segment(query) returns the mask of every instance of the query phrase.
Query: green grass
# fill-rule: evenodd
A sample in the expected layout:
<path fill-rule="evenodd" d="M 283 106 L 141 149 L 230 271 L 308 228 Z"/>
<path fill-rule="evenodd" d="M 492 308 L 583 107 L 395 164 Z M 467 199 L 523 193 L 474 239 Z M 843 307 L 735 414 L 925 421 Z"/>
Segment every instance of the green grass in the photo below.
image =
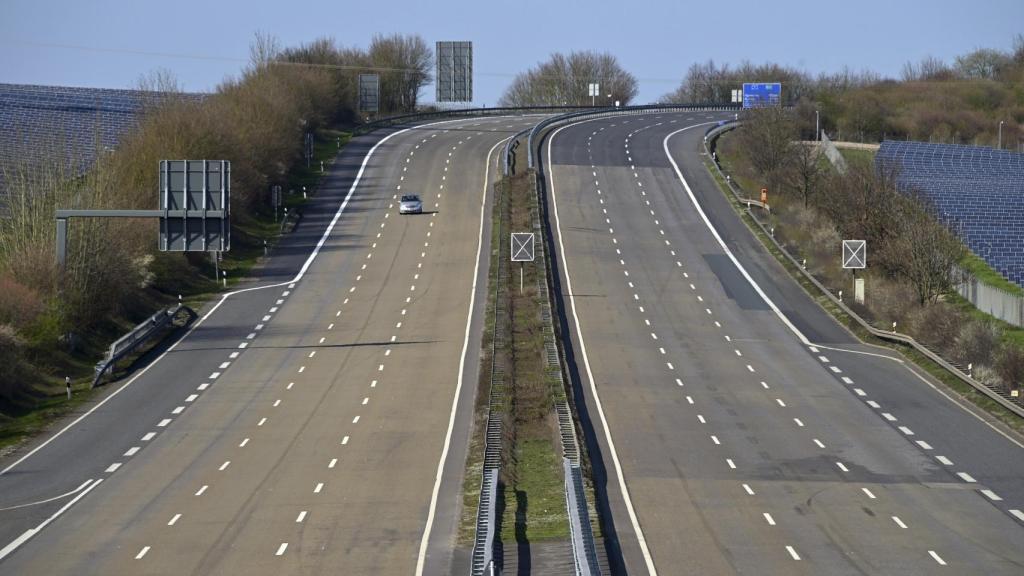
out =
<path fill-rule="evenodd" d="M 983 259 L 976 255 L 970 253 L 960 262 L 960 266 L 983 283 L 995 288 L 1020 296 L 1024 296 L 1024 289 L 1017 285 L 1009 281 L 991 267 Z"/>
<path fill-rule="evenodd" d="M 849 148 L 839 148 L 839 152 L 848 163 L 852 164 L 873 163 L 875 158 L 876 152 L 873 150 Z"/>
<path fill-rule="evenodd" d="M 518 477 L 515 487 L 506 487 L 505 494 L 506 503 L 501 528 L 501 538 L 507 549 L 514 542 L 524 543 L 566 538 L 570 536 L 567 516 L 565 508 L 564 478 L 561 472 L 561 462 L 556 453 L 556 448 L 549 438 L 533 438 L 518 442 L 516 448 L 517 471 Z"/>

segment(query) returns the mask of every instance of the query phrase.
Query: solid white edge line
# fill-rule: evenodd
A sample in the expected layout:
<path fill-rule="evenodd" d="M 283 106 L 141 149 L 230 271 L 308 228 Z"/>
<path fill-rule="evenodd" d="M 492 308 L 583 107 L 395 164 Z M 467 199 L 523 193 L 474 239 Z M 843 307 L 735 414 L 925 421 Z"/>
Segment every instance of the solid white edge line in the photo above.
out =
<path fill-rule="evenodd" d="M 483 193 L 481 197 L 480 214 L 480 223 L 478 233 L 476 256 L 472 281 L 464 339 L 459 365 L 457 382 L 441 456 L 438 464 L 426 522 L 420 543 L 415 572 L 416 576 L 422 576 L 426 559 L 428 544 L 436 512 L 437 504 L 444 468 L 449 452 L 463 381 L 466 358 L 468 350 L 479 274 L 489 181 L 490 158 L 494 151 L 509 138 L 505 138 L 494 144 L 486 155 Z"/>
<path fill-rule="evenodd" d="M 329 237 L 361 181 L 366 168 L 371 158 L 379 146 L 390 139 L 413 129 L 406 128 L 389 134 L 376 143 L 366 154 L 345 198 L 308 258 L 293 279 L 279 283 L 242 289 L 225 293 L 217 303 L 204 315 L 178 340 L 153 361 L 142 369 L 135 376 L 90 409 L 42 443 L 8 466 L 0 471 L 0 477 L 5 474 L 33 455 L 97 410 L 133 383 L 189 337 L 201 325 L 230 297 L 237 294 L 295 284 L 304 276 Z M 456 119 L 417 125 L 417 129 L 427 126 L 464 121 L 464 119 Z"/>
<path fill-rule="evenodd" d="M 28 530 L 16 539 L 0 550 L 0 561 L 9 555 L 62 514 L 92 490 L 103 482 L 103 479 L 98 479 L 61 508 L 51 516 L 45 520 L 36 527 Z"/>
<path fill-rule="evenodd" d="M 24 508 L 47 503 L 55 501 L 70 496 L 79 492 L 92 482 L 92 478 L 81 484 L 78 488 L 63 494 L 46 499 L 29 503 L 11 506 L 4 508 L 0 508 L 0 512 Z"/>
<path fill-rule="evenodd" d="M 558 128 L 548 139 L 547 150 L 550 192 L 563 271 L 566 279 L 566 285 L 580 349 L 592 394 L 605 434 L 605 438 L 614 465 L 618 483 L 633 529 L 638 541 L 649 575 L 656 576 L 656 568 L 631 500 L 617 452 L 596 386 L 592 370 L 590 365 L 582 330 L 576 308 L 575 299 L 560 224 L 555 183 L 555 173 L 551 153 L 554 141 L 559 132 L 577 123 Z"/>
<path fill-rule="evenodd" d="M 754 280 L 728 247 L 711 222 L 693 193 L 674 158 L 669 150 L 669 140 L 677 134 L 697 127 L 709 125 L 714 122 L 689 126 L 675 131 L 667 135 L 663 141 L 663 149 L 674 170 L 696 210 L 724 252 L 741 274 L 780 319 L 798 338 L 803 344 L 808 346 L 812 344 L 801 331 L 800 332 Z"/>

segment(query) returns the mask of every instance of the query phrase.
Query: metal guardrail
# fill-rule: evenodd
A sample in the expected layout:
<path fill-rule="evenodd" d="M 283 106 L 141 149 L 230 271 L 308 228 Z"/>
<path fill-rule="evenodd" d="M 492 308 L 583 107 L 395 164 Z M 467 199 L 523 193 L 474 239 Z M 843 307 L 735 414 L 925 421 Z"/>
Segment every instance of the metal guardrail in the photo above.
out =
<path fill-rule="evenodd" d="M 501 212 L 505 194 L 502 189 L 494 199 L 499 211 L 497 227 L 498 244 L 495 277 L 489 396 L 485 428 L 484 458 L 480 494 L 478 505 L 474 546 L 471 558 L 471 575 L 476 576 L 501 573 L 494 559 L 494 539 L 497 528 L 496 515 L 496 497 L 502 458 L 503 434 L 503 417 L 505 413 L 505 365 L 495 357 L 500 342 L 503 346 L 507 330 L 507 310 L 503 293 L 507 290 L 508 266 L 503 255 L 508 254 L 509 247 L 501 228 Z"/>
<path fill-rule="evenodd" d="M 1024 408 L 1008 400 L 962 371 L 908 335 L 876 328 L 857 314 L 805 269 L 758 219 L 752 217 L 751 219 L 780 252 L 825 296 L 872 335 L 884 340 L 897 342 L 910 346 L 956 377 L 1018 416 L 1024 418 Z M 756 202 L 740 196 L 731 178 L 726 178 L 717 161 L 713 159 L 712 164 L 718 173 L 727 184 L 730 191 L 738 202 L 747 204 L 749 210 L 750 205 L 760 206 L 760 202 Z M 711 130 L 706 134 L 704 143 L 705 151 L 710 156 L 709 142 L 713 145 L 713 140 L 726 131 L 738 127 L 742 123 L 732 122 Z"/>
<path fill-rule="evenodd" d="M 566 508 L 569 520 L 572 550 L 576 575 L 581 576 L 599 576 L 601 572 L 597 556 L 597 547 L 593 534 L 583 480 L 580 449 L 570 405 L 567 398 L 565 376 L 568 372 L 555 330 L 553 311 L 553 287 L 549 281 L 548 271 L 551 270 L 545 242 L 541 241 L 535 246 L 535 260 L 539 263 L 537 279 L 538 293 L 546 295 L 541 305 L 546 363 L 546 374 L 551 380 L 563 456 L 564 476 L 564 487 L 566 495 Z M 542 191 L 543 181 L 538 172 L 535 176 L 536 209 L 533 222 L 534 233 L 543 236 L 541 216 L 544 212 Z"/>
<path fill-rule="evenodd" d="M 190 308 L 181 304 L 161 310 L 136 326 L 127 334 L 111 344 L 106 357 L 97 364 L 95 377 L 92 384 L 93 388 L 97 386 L 104 374 L 114 366 L 116 362 L 134 350 L 149 339 L 154 333 L 170 324 L 181 311 L 187 312 L 191 318 L 195 318 L 195 312 Z"/>
<path fill-rule="evenodd" d="M 533 106 L 531 107 L 503 107 L 458 109 L 413 113 L 391 116 L 372 121 L 358 126 L 353 130 L 354 134 L 359 135 L 368 133 L 378 129 L 395 125 L 438 118 L 455 117 L 520 115 L 534 113 L 539 114 L 561 112 L 572 110 L 593 109 L 592 107 L 578 106 Z"/>
<path fill-rule="evenodd" d="M 695 111 L 714 111 L 741 110 L 740 105 L 726 104 L 656 104 L 652 105 L 632 106 L 606 108 L 571 113 L 548 118 L 538 123 L 531 131 L 528 138 L 528 168 L 534 168 L 536 164 L 535 156 L 536 150 L 535 146 L 539 134 L 548 128 L 558 125 L 594 118 L 613 115 L 637 115 L 664 112 Z"/>

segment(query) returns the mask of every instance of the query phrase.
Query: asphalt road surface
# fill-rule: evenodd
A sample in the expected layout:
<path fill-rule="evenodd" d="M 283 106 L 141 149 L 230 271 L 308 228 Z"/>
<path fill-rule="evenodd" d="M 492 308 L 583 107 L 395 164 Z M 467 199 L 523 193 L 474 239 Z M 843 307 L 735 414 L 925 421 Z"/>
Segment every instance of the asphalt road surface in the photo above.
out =
<path fill-rule="evenodd" d="M 551 134 L 542 150 L 547 173 L 549 219 L 559 263 L 559 285 L 572 345 L 572 363 L 592 435 L 600 449 L 597 481 L 615 529 L 609 540 L 630 574 L 1022 574 L 1024 570 L 1024 454 L 1020 441 L 951 399 L 888 350 L 862 345 L 816 305 L 750 234 L 703 168 L 700 143 L 708 126 L 732 113 L 673 113 L 600 119 L 571 125 Z"/>
<path fill-rule="evenodd" d="M 77 422 L 18 453 L 0 466 L 0 574 L 272 574 L 317 573 L 374 574 L 446 573 L 463 568 L 452 564 L 463 467 L 475 392 L 489 242 L 488 180 L 498 179 L 499 142 L 538 119 L 522 117 L 474 119 L 434 123 L 357 138 L 343 150 L 297 229 L 281 243 L 255 280 L 202 311 L 203 320 L 146 369 L 110 386 L 102 404 L 87 406 Z M 396 199 L 403 193 L 420 193 L 426 214 L 399 216 Z"/>

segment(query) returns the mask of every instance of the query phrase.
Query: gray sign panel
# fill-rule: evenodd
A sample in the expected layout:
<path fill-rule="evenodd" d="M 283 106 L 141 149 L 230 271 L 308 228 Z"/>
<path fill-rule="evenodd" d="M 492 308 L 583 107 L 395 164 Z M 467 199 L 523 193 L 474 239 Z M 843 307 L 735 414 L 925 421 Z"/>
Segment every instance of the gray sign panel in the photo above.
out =
<path fill-rule="evenodd" d="M 472 42 L 436 42 L 436 55 L 437 69 L 436 76 L 437 102 L 471 102 L 473 98 L 472 83 Z"/>
<path fill-rule="evenodd" d="M 370 112 L 374 113 L 379 112 L 379 74 L 360 74 L 358 77 L 358 109 L 362 112 Z"/>
<path fill-rule="evenodd" d="M 226 251 L 230 249 L 230 223 L 229 219 L 230 199 L 230 162 L 205 160 L 165 160 L 160 162 L 160 195 L 159 206 L 161 211 L 159 248 L 165 251 Z"/>
<path fill-rule="evenodd" d="M 514 262 L 532 262 L 535 258 L 535 235 L 532 233 L 511 233 L 511 260 Z"/>
<path fill-rule="evenodd" d="M 845 269 L 862 269 L 866 268 L 866 240 L 843 240 L 842 245 L 842 267 Z"/>

